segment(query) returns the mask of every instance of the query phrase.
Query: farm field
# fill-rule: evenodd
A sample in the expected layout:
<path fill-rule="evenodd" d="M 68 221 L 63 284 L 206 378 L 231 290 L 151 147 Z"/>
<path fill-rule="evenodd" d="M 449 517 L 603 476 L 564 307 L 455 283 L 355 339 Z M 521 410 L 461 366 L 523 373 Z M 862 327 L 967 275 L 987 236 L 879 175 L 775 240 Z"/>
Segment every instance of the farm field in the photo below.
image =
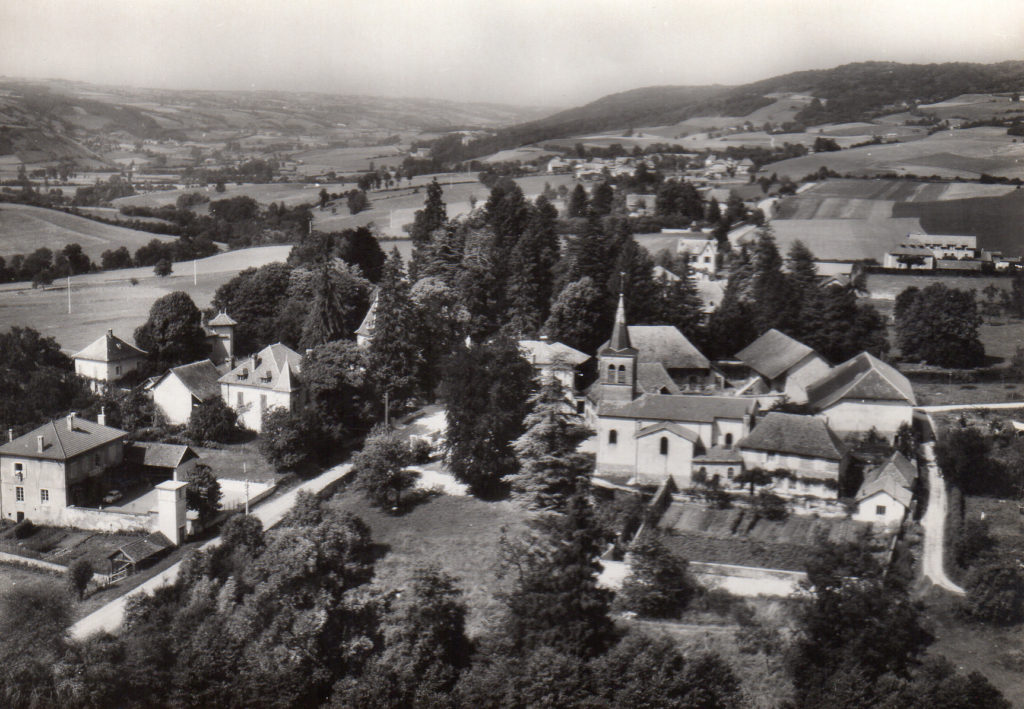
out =
<path fill-rule="evenodd" d="M 881 260 L 885 252 L 901 243 L 909 233 L 924 231 L 918 219 L 877 217 L 872 219 L 840 218 L 793 219 L 773 219 L 771 224 L 780 252 L 786 254 L 795 241 L 802 241 L 818 259 L 844 260 L 873 259 Z M 741 242 L 757 240 L 756 231 L 742 237 Z"/>
<path fill-rule="evenodd" d="M 202 193 L 212 201 L 241 196 L 249 196 L 265 207 L 273 202 L 290 206 L 306 203 L 311 205 L 318 203 L 318 193 L 323 187 L 330 192 L 343 192 L 353 188 L 353 184 L 327 183 L 322 184 L 304 183 L 236 184 L 226 182 L 224 193 L 218 193 L 213 186 L 173 190 L 163 190 L 116 199 L 111 203 L 117 208 L 125 206 L 161 207 L 175 204 L 180 195 L 191 193 Z"/>
<path fill-rule="evenodd" d="M 174 264 L 175 272 L 170 276 L 161 278 L 154 275 L 152 268 L 136 268 L 83 275 L 72 277 L 72 314 L 67 313 L 67 290 L 62 284 L 46 289 L 33 289 L 26 284 L 6 284 L 0 288 L 0 330 L 5 330 L 13 325 L 34 327 L 43 335 L 54 337 L 65 351 L 73 352 L 85 347 L 109 328 L 119 336 L 131 342 L 133 330 L 146 320 L 151 305 L 157 298 L 177 290 L 186 291 L 201 309 L 207 307 L 216 289 L 243 269 L 286 260 L 291 247 L 286 244 L 227 252 L 196 261 L 197 285 L 193 284 L 192 262 Z M 133 277 L 139 281 L 137 285 L 130 284 Z"/>
<path fill-rule="evenodd" d="M 918 140 L 880 145 L 873 145 L 836 152 L 823 153 L 794 158 L 763 166 L 761 172 L 769 174 L 787 175 L 794 179 L 799 179 L 824 167 L 842 174 L 869 175 L 884 173 L 934 175 L 951 178 L 960 177 L 974 179 L 985 173 L 997 176 L 1018 177 L 1024 169 L 1024 143 L 1014 143 L 1004 128 L 981 127 L 968 129 L 943 131 Z"/>
<path fill-rule="evenodd" d="M 401 588 L 415 568 L 432 563 L 455 577 L 464 594 L 469 611 L 467 631 L 472 638 L 494 627 L 501 604 L 493 597 L 502 585 L 497 576 L 501 539 L 504 534 L 513 537 L 525 529 L 524 523 L 530 514 L 509 502 L 484 502 L 472 497 L 441 495 L 430 499 L 402 516 L 392 516 L 370 507 L 361 493 L 347 488 L 335 496 L 328 504 L 357 515 L 370 526 L 374 542 L 382 546 L 384 554 L 376 563 L 375 583 L 385 588 Z"/>
<path fill-rule="evenodd" d="M 339 174 L 370 171 L 370 162 L 375 168 L 388 167 L 398 167 L 409 153 L 401 146 L 371 146 L 363 147 L 331 148 L 310 150 L 290 154 L 289 159 L 302 163 L 297 167 L 297 172 L 304 175 L 324 173 L 334 171 Z"/>
<path fill-rule="evenodd" d="M 871 525 L 846 519 L 829 520 L 803 516 L 792 515 L 784 521 L 776 522 L 757 518 L 749 508 L 735 508 L 724 510 L 711 509 L 698 504 L 674 501 L 659 520 L 658 527 L 668 533 L 665 542 L 669 547 L 690 561 L 722 563 L 802 571 L 820 536 L 824 535 L 836 542 L 852 540 Z"/>
<path fill-rule="evenodd" d="M 893 216 L 917 218 L 928 233 L 972 234 L 978 236 L 978 247 L 990 250 L 998 250 L 1008 255 L 1019 255 L 1024 253 L 1024 236 L 1019 228 L 1024 221 L 1024 191 L 1015 189 L 1011 192 L 998 197 L 978 197 L 945 201 L 908 203 L 893 205 Z"/>
<path fill-rule="evenodd" d="M 132 252 L 155 238 L 166 240 L 177 238 L 172 236 L 162 236 L 118 226 L 105 224 L 55 210 L 4 202 L 0 207 L 0 256 L 8 259 L 15 254 L 27 254 L 41 247 L 49 248 L 56 253 L 68 244 L 77 243 L 92 260 L 98 262 L 103 251 L 125 246 Z"/>
<path fill-rule="evenodd" d="M 980 294 L 989 284 L 1004 290 L 1009 290 L 1011 286 L 1011 277 L 1007 275 L 978 275 L 974 276 L 950 274 L 939 275 L 935 274 L 909 275 L 890 273 L 867 273 L 866 289 L 870 300 L 894 300 L 898 294 L 908 287 L 913 286 L 923 289 L 935 283 L 941 283 L 951 288 L 975 290 Z"/>
<path fill-rule="evenodd" d="M 922 104 L 917 107 L 925 113 L 936 116 L 941 119 L 961 119 L 973 121 L 977 120 L 997 117 L 1002 118 L 1015 114 L 1024 114 L 1024 104 L 1011 102 L 1011 96 L 1005 95 L 983 94 L 963 94 L 941 102 L 930 104 Z"/>

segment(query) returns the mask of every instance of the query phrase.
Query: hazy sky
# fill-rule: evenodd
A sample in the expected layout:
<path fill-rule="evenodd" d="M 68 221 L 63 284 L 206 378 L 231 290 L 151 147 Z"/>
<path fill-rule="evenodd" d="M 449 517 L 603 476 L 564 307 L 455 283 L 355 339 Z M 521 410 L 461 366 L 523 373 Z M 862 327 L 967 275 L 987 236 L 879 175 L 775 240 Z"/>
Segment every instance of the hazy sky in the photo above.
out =
<path fill-rule="evenodd" d="M 428 97 L 556 106 L 576 105 L 615 91 L 661 84 L 743 83 L 791 71 L 872 59 L 917 62 L 1024 60 L 1024 0 L 214 0 L 0 0 L 0 76 L 71 79 L 146 87 L 217 89 L 296 89 L 338 93 Z"/>

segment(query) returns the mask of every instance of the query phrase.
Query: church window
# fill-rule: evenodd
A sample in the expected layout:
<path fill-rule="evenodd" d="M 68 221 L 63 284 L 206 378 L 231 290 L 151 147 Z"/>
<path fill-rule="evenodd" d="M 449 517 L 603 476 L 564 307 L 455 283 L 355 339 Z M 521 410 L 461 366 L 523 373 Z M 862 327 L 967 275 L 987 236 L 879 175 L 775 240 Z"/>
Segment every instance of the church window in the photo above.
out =
<path fill-rule="evenodd" d="M 617 431 L 613 429 L 609 431 L 608 438 L 608 443 L 611 445 L 615 445 L 617 442 Z"/>
<path fill-rule="evenodd" d="M 619 384 L 626 384 L 626 369 L 624 365 L 619 365 L 618 370 L 618 380 L 617 380 Z"/>
<path fill-rule="evenodd" d="M 608 372 L 607 381 L 610 383 L 615 383 L 615 364 L 608 364 Z"/>
<path fill-rule="evenodd" d="M 733 443 L 733 433 L 726 433 L 725 438 L 725 447 L 730 448 Z"/>
<path fill-rule="evenodd" d="M 660 442 L 660 455 L 668 455 L 668 451 L 669 443 L 667 437 L 661 437 Z"/>

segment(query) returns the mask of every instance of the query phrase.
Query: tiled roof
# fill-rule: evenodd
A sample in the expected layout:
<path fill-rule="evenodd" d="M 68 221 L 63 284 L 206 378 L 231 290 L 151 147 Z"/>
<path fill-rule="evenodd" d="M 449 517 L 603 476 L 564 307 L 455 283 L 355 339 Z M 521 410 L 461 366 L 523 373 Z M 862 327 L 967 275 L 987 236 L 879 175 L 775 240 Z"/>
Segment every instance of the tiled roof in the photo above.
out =
<path fill-rule="evenodd" d="M 214 364 L 208 359 L 172 368 L 163 378 L 173 375 L 178 378 L 191 394 L 202 402 L 220 396 L 220 389 L 219 380 L 221 375 Z"/>
<path fill-rule="evenodd" d="M 378 295 L 376 288 L 371 296 L 370 304 L 362 322 L 355 332 L 355 334 L 370 338 L 372 338 L 375 324 Z"/>
<path fill-rule="evenodd" d="M 750 434 L 737 445 L 740 449 L 753 450 L 831 460 L 841 460 L 847 451 L 845 446 L 828 427 L 822 417 L 772 412 L 759 422 Z"/>
<path fill-rule="evenodd" d="M 632 354 L 638 352 L 631 344 L 631 328 L 626 325 L 623 296 L 620 293 L 615 318 L 611 339 L 600 348 L 598 352 L 602 354 L 606 352 L 620 354 Z"/>
<path fill-rule="evenodd" d="M 652 270 L 652 274 L 655 279 L 672 283 L 680 281 L 681 277 L 660 265 L 655 265 Z"/>
<path fill-rule="evenodd" d="M 186 460 L 200 457 L 189 446 L 151 442 L 135 442 L 125 448 L 125 460 L 150 467 L 175 468 Z"/>
<path fill-rule="evenodd" d="M 147 353 L 114 335 L 111 329 L 84 349 L 72 355 L 73 359 L 81 359 L 105 362 L 113 362 L 142 357 L 146 357 Z"/>
<path fill-rule="evenodd" d="M 659 422 L 642 428 L 634 434 L 634 438 L 642 438 L 660 432 L 666 431 L 685 439 L 693 443 L 698 442 L 699 438 L 696 433 L 677 424 L 665 422 Z"/>
<path fill-rule="evenodd" d="M 736 355 L 736 358 L 748 365 L 753 370 L 770 380 L 774 379 L 788 370 L 809 355 L 815 353 L 812 348 L 773 328 L 764 333 L 756 340 Z"/>
<path fill-rule="evenodd" d="M 139 538 L 121 547 L 116 551 L 108 555 L 108 560 L 122 554 L 134 564 L 156 555 L 175 545 L 161 532 L 155 532 Z"/>
<path fill-rule="evenodd" d="M 232 370 L 219 378 L 219 382 L 234 385 L 248 386 L 277 391 L 294 391 L 297 387 L 294 375 L 301 371 L 302 356 L 279 342 L 265 348 L 258 353 L 243 360 Z"/>
<path fill-rule="evenodd" d="M 710 369 L 710 362 L 675 326 L 644 326 L 634 325 L 627 328 L 629 341 L 634 349 L 638 351 L 638 362 L 660 362 L 668 369 Z M 599 351 L 609 346 L 606 342 Z"/>
<path fill-rule="evenodd" d="M 899 452 L 895 452 L 891 457 L 878 467 L 868 472 L 856 496 L 858 502 L 880 492 L 886 492 L 905 507 L 908 507 L 913 496 L 913 490 L 918 474 L 917 468 Z"/>
<path fill-rule="evenodd" d="M 212 327 L 223 326 L 232 326 L 237 325 L 237 322 L 230 317 L 226 312 L 222 311 L 207 323 L 207 325 Z"/>
<path fill-rule="evenodd" d="M 73 428 L 69 426 L 70 416 L 49 422 L 14 440 L 0 446 L 0 455 L 61 461 L 65 461 L 126 436 L 127 432 L 75 416 L 73 420 Z M 40 434 L 43 438 L 43 451 L 39 452 L 37 438 Z"/>
<path fill-rule="evenodd" d="M 822 410 L 844 399 L 872 400 L 877 401 L 904 401 L 911 405 L 916 405 L 916 399 L 910 381 L 894 368 L 871 355 L 864 352 L 832 369 L 831 373 L 808 388 L 808 398 L 813 408 Z"/>
<path fill-rule="evenodd" d="M 679 393 L 678 387 L 672 379 L 663 365 L 659 362 L 640 362 L 637 367 L 637 385 L 640 393 L 658 394 L 662 393 L 675 394 Z"/>
<path fill-rule="evenodd" d="M 718 419 L 742 420 L 745 415 L 756 413 L 757 400 L 723 396 L 646 394 L 633 401 L 623 403 L 601 402 L 597 415 L 604 417 L 627 418 L 656 421 L 671 421 L 695 423 L 710 423 Z"/>
<path fill-rule="evenodd" d="M 739 452 L 736 448 L 728 448 L 721 446 L 713 446 L 703 453 L 693 458 L 693 463 L 742 463 L 742 458 Z"/>
<path fill-rule="evenodd" d="M 574 367 L 588 360 L 589 356 L 563 343 L 544 340 L 519 340 L 518 343 L 526 358 L 534 365 L 562 364 Z"/>

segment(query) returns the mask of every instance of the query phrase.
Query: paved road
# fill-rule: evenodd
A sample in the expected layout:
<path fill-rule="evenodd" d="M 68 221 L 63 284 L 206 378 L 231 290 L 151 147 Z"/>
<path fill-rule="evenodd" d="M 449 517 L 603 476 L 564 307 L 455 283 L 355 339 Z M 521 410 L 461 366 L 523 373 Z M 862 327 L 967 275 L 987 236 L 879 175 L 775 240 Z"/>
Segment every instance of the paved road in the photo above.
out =
<path fill-rule="evenodd" d="M 962 595 L 966 592 L 947 576 L 944 569 L 944 553 L 945 535 L 944 530 L 947 513 L 947 493 L 945 483 L 935 459 L 934 442 L 922 443 L 920 451 L 928 473 L 928 481 L 929 497 L 926 510 L 921 522 L 925 532 L 922 566 L 922 575 L 937 585 L 954 593 Z"/>
<path fill-rule="evenodd" d="M 119 628 L 122 622 L 127 601 L 130 597 L 143 593 L 150 593 L 160 587 L 173 583 L 177 576 L 182 562 L 178 562 L 134 589 L 112 601 L 74 624 L 70 629 L 71 636 L 76 639 L 82 639 L 100 631 L 114 632 Z M 278 497 L 270 498 L 251 511 L 263 524 L 264 529 L 268 529 L 278 523 L 293 505 L 296 497 L 300 491 L 319 492 L 351 471 L 351 463 L 346 463 L 330 469 L 319 476 Z M 220 543 L 219 536 L 204 544 L 202 549 Z"/>
<path fill-rule="evenodd" d="M 916 407 L 918 410 L 930 413 L 959 410 L 972 409 L 1017 409 L 1024 408 L 1024 401 L 1013 401 L 1009 402 L 982 403 L 970 404 L 958 404 L 938 405 L 920 406 Z"/>

